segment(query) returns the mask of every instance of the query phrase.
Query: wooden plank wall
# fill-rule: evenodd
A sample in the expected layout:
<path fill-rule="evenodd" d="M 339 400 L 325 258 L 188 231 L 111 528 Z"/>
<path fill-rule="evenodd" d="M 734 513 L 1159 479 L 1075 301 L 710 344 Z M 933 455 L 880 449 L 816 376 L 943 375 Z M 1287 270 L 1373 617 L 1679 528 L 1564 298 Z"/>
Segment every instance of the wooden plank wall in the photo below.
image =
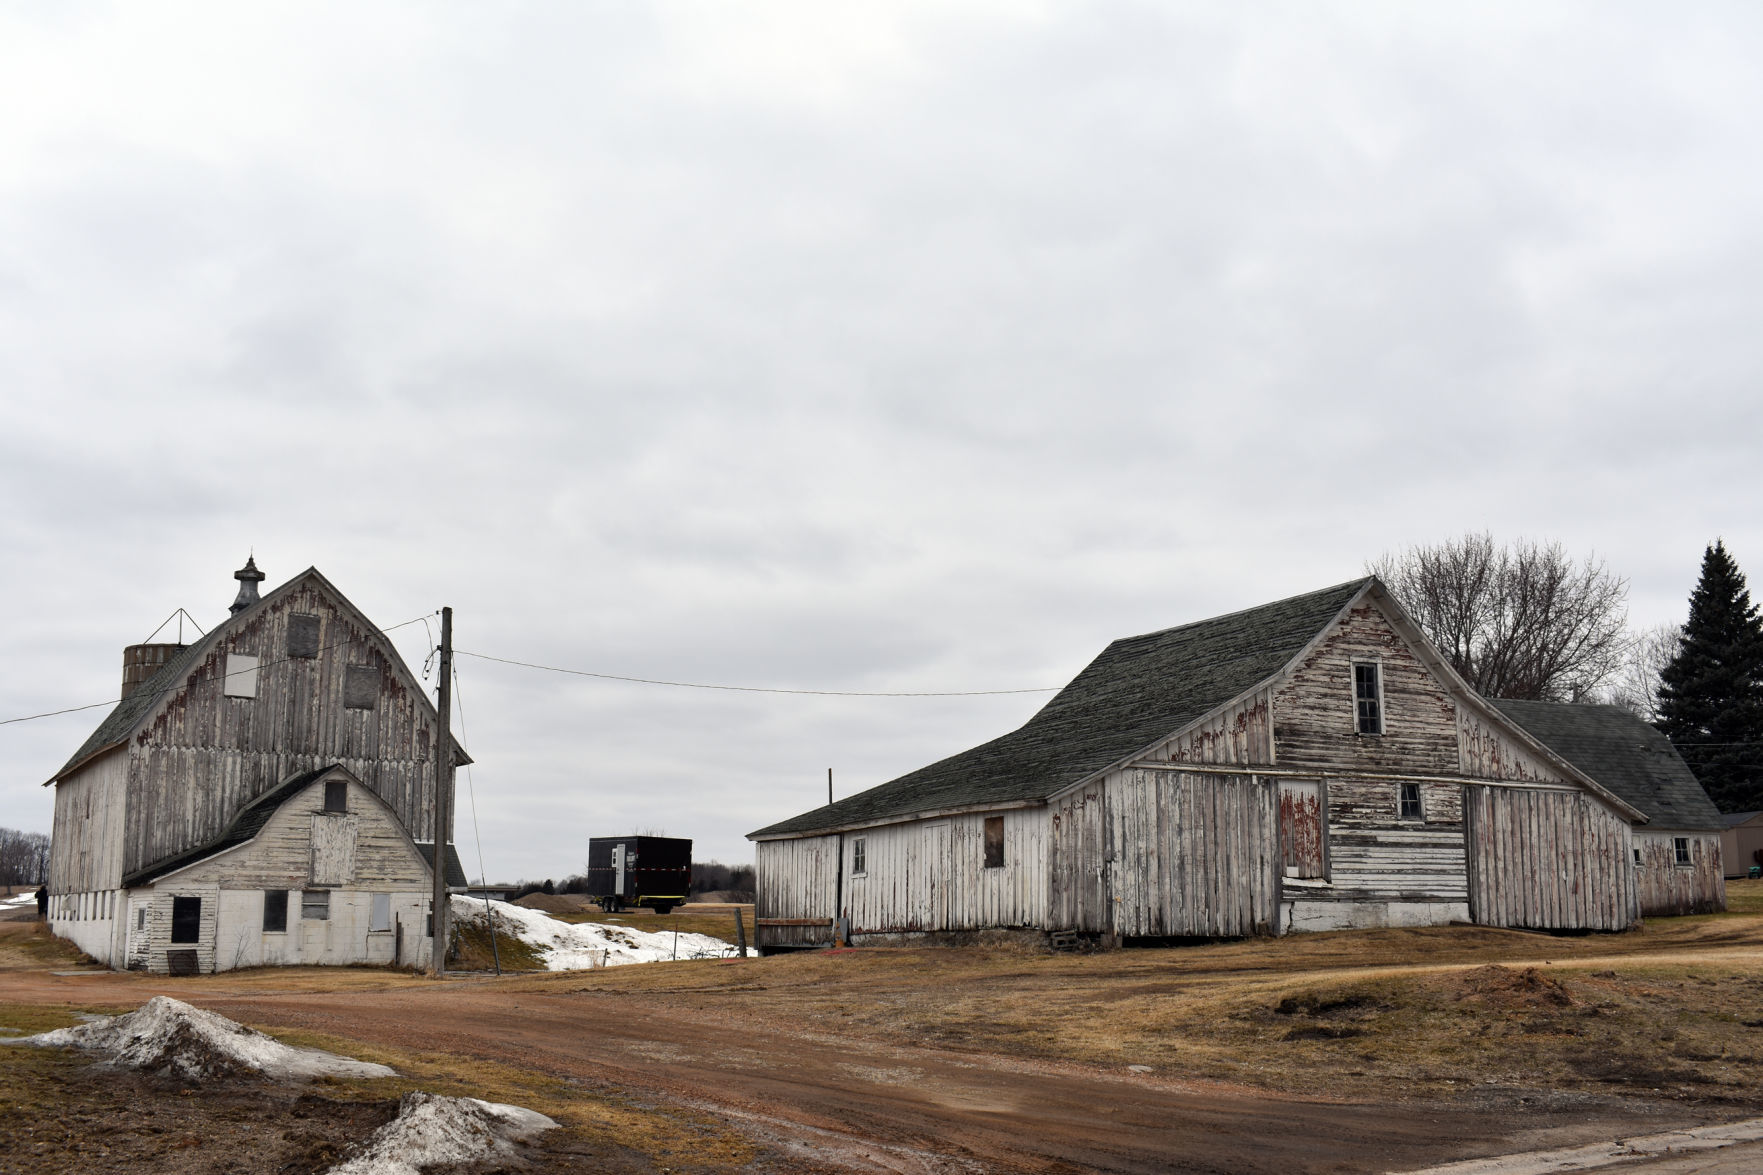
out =
<path fill-rule="evenodd" d="M 1563 790 L 1472 785 L 1466 791 L 1469 854 L 1470 908 L 1474 920 L 1483 925 L 1545 929 L 1623 930 L 1640 916 L 1632 856 L 1632 835 L 1629 823 L 1585 794 Z"/>
<path fill-rule="evenodd" d="M 1229 708 L 1209 721 L 1153 748 L 1137 762 L 1247 765 L 1265 765 L 1273 762 L 1273 733 L 1270 692 L 1263 690 Z"/>
<path fill-rule="evenodd" d="M 845 908 L 853 934 L 1006 928 L 1040 925 L 1047 905 L 1047 812 L 1043 807 L 991 813 L 969 813 L 845 833 Z M 987 816 L 1003 817 L 1004 865 L 985 868 L 984 826 Z M 864 840 L 865 874 L 853 872 L 857 839 Z"/>
<path fill-rule="evenodd" d="M 828 836 L 761 841 L 755 843 L 755 899 L 756 945 L 762 948 L 831 944 L 840 838 Z M 815 925 L 765 925 L 769 921 L 806 922 L 813 919 Z"/>
<path fill-rule="evenodd" d="M 413 837 L 427 840 L 433 833 L 434 803 L 432 748 L 436 733 L 433 707 L 398 666 L 387 642 L 310 579 L 259 610 L 248 623 L 223 635 L 194 668 L 188 681 L 138 734 L 131 747 L 130 808 L 123 871 L 131 871 L 216 838 L 247 802 L 297 773 L 341 762 L 386 801 Z M 223 697 L 222 678 L 228 653 L 259 656 L 256 698 Z M 373 709 L 350 709 L 343 706 L 344 683 L 350 665 L 369 665 L 378 675 L 380 691 Z M 319 654 L 315 657 L 288 656 L 288 622 L 295 614 L 320 617 Z"/>
<path fill-rule="evenodd" d="M 1285 876 L 1303 879 L 1318 879 L 1327 877 L 1326 835 L 1320 780 L 1286 780 L 1279 781 L 1279 822 L 1280 862 Z"/>
<path fill-rule="evenodd" d="M 1464 773 L 1475 777 L 1523 782 L 1566 783 L 1565 777 L 1491 720 L 1466 706 L 1459 712 L 1459 733 Z"/>
<path fill-rule="evenodd" d="M 1640 857 L 1635 869 L 1641 914 L 1645 916 L 1667 916 L 1718 912 L 1725 909 L 1725 893 L 1719 832 L 1635 831 L 1634 846 Z M 1677 864 L 1674 840 L 1678 837 L 1687 839 L 1691 857 L 1689 865 Z"/>
<path fill-rule="evenodd" d="M 123 875 L 125 800 L 129 761 L 127 753 L 111 752 L 86 766 L 56 787 L 49 889 L 54 894 L 79 894 L 116 888 Z"/>
<path fill-rule="evenodd" d="M 1373 602 L 1367 600 L 1352 610 L 1275 692 L 1272 710 L 1278 764 L 1285 767 L 1381 772 L 1456 773 L 1459 769 L 1456 701 L 1408 647 Z M 1375 660 L 1381 665 L 1385 734 L 1364 737 L 1357 733 L 1352 663 L 1356 660 Z"/>
<path fill-rule="evenodd" d="M 1275 783 L 1246 775 L 1218 775 L 1165 770 L 1131 769 L 1111 774 L 1107 779 L 1104 857 L 1113 917 L 1109 925 L 1087 925 L 1080 929 L 1109 930 L 1126 937 L 1201 936 L 1238 936 L 1273 933 L 1279 889 L 1278 797 Z"/>
<path fill-rule="evenodd" d="M 1048 852 L 1049 874 L 1046 929 L 1053 930 L 1075 930 L 1094 933 L 1110 932 L 1113 921 L 1104 873 L 1108 847 L 1104 781 L 1099 780 L 1054 799 L 1049 806 Z"/>
<path fill-rule="evenodd" d="M 1399 821 L 1400 780 L 1330 779 L 1326 782 L 1330 887 L 1326 891 L 1305 893 L 1308 900 L 1460 902 L 1468 900 L 1461 784 L 1412 781 L 1419 787 L 1424 821 L 1420 823 Z"/>

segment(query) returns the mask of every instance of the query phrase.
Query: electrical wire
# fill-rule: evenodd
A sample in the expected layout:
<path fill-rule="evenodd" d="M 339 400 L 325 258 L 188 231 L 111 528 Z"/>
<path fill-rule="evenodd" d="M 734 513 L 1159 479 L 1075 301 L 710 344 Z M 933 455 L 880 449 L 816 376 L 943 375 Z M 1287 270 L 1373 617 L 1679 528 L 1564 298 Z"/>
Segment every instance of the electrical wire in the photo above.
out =
<path fill-rule="evenodd" d="M 850 697 L 953 697 L 1009 695 L 1056 692 L 1059 687 L 1045 687 L 993 690 L 944 691 L 851 691 L 802 689 L 697 683 L 619 675 L 544 665 L 455 649 L 455 656 L 464 656 L 514 666 L 562 674 L 615 681 L 682 688 L 792 695 Z"/>
<path fill-rule="evenodd" d="M 103 701 L 51 711 L 0 720 L 0 725 L 10 725 L 99 708 L 115 708 L 119 703 L 116 698 Z M 306 658 L 283 657 L 278 659 L 261 662 L 251 669 L 221 675 L 222 679 L 254 672 L 293 660 Z M 382 635 L 425 620 L 426 616 L 419 617 L 377 630 Z M 188 683 L 181 681 L 175 685 L 152 691 L 148 697 L 159 697 L 185 688 Z M 354 638 L 320 647 L 316 652 L 323 652 L 361 642 Z"/>

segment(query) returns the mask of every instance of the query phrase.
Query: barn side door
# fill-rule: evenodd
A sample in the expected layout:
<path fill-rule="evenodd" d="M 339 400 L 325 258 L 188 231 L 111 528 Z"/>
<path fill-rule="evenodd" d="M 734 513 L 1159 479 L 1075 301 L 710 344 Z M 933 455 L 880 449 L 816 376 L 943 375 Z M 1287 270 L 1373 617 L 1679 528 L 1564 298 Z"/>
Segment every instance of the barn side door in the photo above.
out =
<path fill-rule="evenodd" d="M 1319 780 L 1281 780 L 1279 786 L 1279 844 L 1284 876 L 1291 878 L 1326 878 L 1326 843 L 1322 788 Z"/>

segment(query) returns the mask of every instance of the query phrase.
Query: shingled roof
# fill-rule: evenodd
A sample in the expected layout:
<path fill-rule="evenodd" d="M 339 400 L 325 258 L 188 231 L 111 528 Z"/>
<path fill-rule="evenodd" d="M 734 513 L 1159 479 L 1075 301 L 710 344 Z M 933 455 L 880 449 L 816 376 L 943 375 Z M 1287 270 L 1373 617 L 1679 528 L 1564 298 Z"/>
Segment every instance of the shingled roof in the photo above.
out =
<path fill-rule="evenodd" d="M 1608 705 L 1490 699 L 1490 703 L 1575 767 L 1624 800 L 1642 811 L 1654 827 L 1682 829 L 1716 829 L 1722 826 L 1719 812 L 1678 752 L 1661 732 L 1626 710 Z"/>
<path fill-rule="evenodd" d="M 999 738 L 863 792 L 748 834 L 756 839 L 793 836 L 950 809 L 1042 801 L 1148 747 L 1279 673 L 1373 581 L 1361 579 L 1255 608 L 1170 629 L 1114 641 L 1022 727 Z"/>
<path fill-rule="evenodd" d="M 120 700 L 96 729 L 49 782 L 54 783 L 104 750 L 124 743 L 161 695 L 182 685 L 191 667 L 218 634 L 211 634 L 174 654 L 157 672 Z"/>
<path fill-rule="evenodd" d="M 122 879 L 123 889 L 140 886 L 254 839 L 281 806 L 339 766 L 333 765 L 301 773 L 260 796 L 247 805 L 218 837 L 200 846 L 150 864 Z M 455 846 L 448 843 L 445 866 L 448 886 L 464 887 L 467 880 Z M 432 861 L 432 842 L 414 842 L 424 861 Z"/>

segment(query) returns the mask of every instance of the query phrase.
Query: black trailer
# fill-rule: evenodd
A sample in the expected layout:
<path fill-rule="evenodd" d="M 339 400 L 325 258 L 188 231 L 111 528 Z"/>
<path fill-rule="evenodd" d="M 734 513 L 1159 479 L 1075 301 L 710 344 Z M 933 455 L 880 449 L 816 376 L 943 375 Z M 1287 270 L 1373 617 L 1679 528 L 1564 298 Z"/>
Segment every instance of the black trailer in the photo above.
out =
<path fill-rule="evenodd" d="M 590 838 L 587 875 L 588 895 L 596 898 L 604 911 L 613 912 L 626 908 L 647 907 L 662 915 L 687 901 L 691 886 L 691 839 L 633 835 L 629 836 Z"/>

